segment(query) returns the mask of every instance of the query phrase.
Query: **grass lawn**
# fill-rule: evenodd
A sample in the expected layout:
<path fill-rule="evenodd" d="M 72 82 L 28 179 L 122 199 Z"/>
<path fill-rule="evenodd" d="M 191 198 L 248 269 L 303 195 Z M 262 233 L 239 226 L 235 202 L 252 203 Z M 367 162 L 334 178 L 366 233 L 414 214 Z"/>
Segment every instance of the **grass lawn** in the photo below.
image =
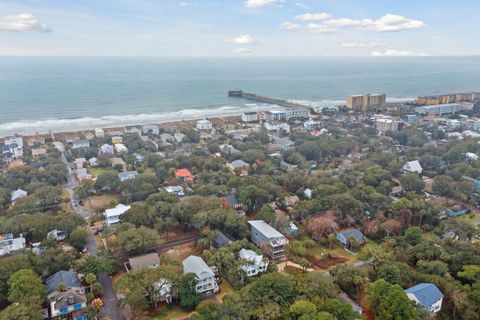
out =
<path fill-rule="evenodd" d="M 111 171 L 112 172 L 118 173 L 115 169 L 111 168 L 95 167 L 88 167 L 87 169 L 88 173 L 92 174 L 93 176 L 98 177 L 100 174 Z"/>
<path fill-rule="evenodd" d="M 227 280 L 223 279 L 223 281 L 219 284 L 220 290 L 215 296 L 218 302 L 222 302 L 223 301 L 223 297 L 234 292 L 235 290 Z"/>
<path fill-rule="evenodd" d="M 179 320 L 188 319 L 190 314 L 190 312 L 185 311 L 180 308 L 179 306 L 175 305 L 165 305 L 158 309 L 159 311 L 157 316 L 152 319 L 157 320 L 167 320 L 165 319 L 174 320 Z"/>
<path fill-rule="evenodd" d="M 119 195 L 114 195 L 104 194 L 106 195 L 96 196 L 91 196 L 84 200 L 83 199 L 83 204 L 86 209 L 92 211 L 96 211 L 100 210 L 104 208 L 113 207 L 118 203 L 119 203 L 120 197 Z M 113 206 L 112 203 L 116 203 Z"/>

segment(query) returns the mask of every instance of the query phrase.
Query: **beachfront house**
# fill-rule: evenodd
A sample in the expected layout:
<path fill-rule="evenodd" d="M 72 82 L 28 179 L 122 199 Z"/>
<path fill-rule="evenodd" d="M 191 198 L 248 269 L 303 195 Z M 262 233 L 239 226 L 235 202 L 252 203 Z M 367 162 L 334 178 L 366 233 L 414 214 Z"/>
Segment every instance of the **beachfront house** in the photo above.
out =
<path fill-rule="evenodd" d="M 443 295 L 436 285 L 432 283 L 421 283 L 416 285 L 405 290 L 405 292 L 410 300 L 416 303 L 431 314 L 435 314 L 441 310 L 443 299 Z"/>
<path fill-rule="evenodd" d="M 263 220 L 252 220 L 247 222 L 251 225 L 251 240 L 259 247 L 265 250 L 268 256 L 274 261 L 281 261 L 285 259 L 285 247 L 290 241 L 282 234 Z"/>
<path fill-rule="evenodd" d="M 115 207 L 110 209 L 106 209 L 104 213 L 105 221 L 108 227 L 109 226 L 118 222 L 120 221 L 120 217 L 131 208 L 131 206 L 127 206 L 123 204 L 119 204 Z"/>
<path fill-rule="evenodd" d="M 215 275 L 211 268 L 209 267 L 201 257 L 191 255 L 182 261 L 184 275 L 190 273 L 194 273 L 197 279 L 197 283 L 195 288 L 198 293 L 209 294 L 214 294 L 219 291 L 218 285 L 215 279 Z"/>
<path fill-rule="evenodd" d="M 132 135 L 135 134 L 140 136 L 142 133 L 142 131 L 140 127 L 136 126 L 126 126 L 125 129 L 125 133 L 128 134 Z"/>
<path fill-rule="evenodd" d="M 348 229 L 350 230 L 346 230 L 339 232 L 336 233 L 336 238 L 339 243 L 343 246 L 346 247 L 351 245 L 352 240 L 356 241 L 357 244 L 362 244 L 366 242 L 366 238 L 365 237 L 361 231 L 357 229 Z"/>
<path fill-rule="evenodd" d="M 177 131 L 178 132 L 175 132 L 173 136 L 174 136 L 176 142 L 179 143 L 183 142 L 184 138 L 185 140 L 186 135 L 182 133 Z"/>
<path fill-rule="evenodd" d="M 232 172 L 230 173 L 237 174 L 237 173 L 241 176 L 248 176 L 249 164 L 244 161 L 239 159 L 240 160 L 235 160 L 231 162 L 227 163 L 226 162 L 226 167 Z"/>
<path fill-rule="evenodd" d="M 135 178 L 138 174 L 138 172 L 136 171 L 124 171 L 126 172 L 122 172 L 118 173 L 118 177 L 120 181 L 121 182 L 122 182 Z"/>
<path fill-rule="evenodd" d="M 45 139 L 43 136 L 37 135 L 33 135 L 35 136 L 30 136 L 25 138 L 26 144 L 31 147 L 41 146 L 41 145 L 45 144 Z"/>
<path fill-rule="evenodd" d="M 89 140 L 84 139 L 80 139 L 72 142 L 72 149 L 77 149 L 86 148 L 90 147 L 90 143 Z"/>
<path fill-rule="evenodd" d="M 159 135 L 160 131 L 160 128 L 156 125 L 145 125 L 142 127 L 142 131 L 143 135 Z"/>
<path fill-rule="evenodd" d="M 256 122 L 258 121 L 258 117 L 257 112 L 245 112 L 247 113 L 243 113 L 241 117 L 243 123 L 244 122 L 248 123 L 251 122 Z"/>
<path fill-rule="evenodd" d="M 242 248 L 239 252 L 240 257 L 245 263 L 241 267 L 246 273 L 248 277 L 257 275 L 266 271 L 268 267 L 268 261 L 264 260 L 262 255 L 257 254 L 255 251 L 247 249 Z"/>
<path fill-rule="evenodd" d="M 105 135 L 105 133 L 103 129 L 101 128 L 95 128 L 94 132 L 96 137 L 99 138 L 103 138 Z"/>
<path fill-rule="evenodd" d="M 212 130 L 213 126 L 211 121 L 205 119 L 197 121 L 196 125 L 196 129 L 201 130 Z"/>
<path fill-rule="evenodd" d="M 403 167 L 402 166 L 402 170 L 406 173 L 416 173 L 421 174 L 423 170 L 418 160 L 413 160 L 415 161 L 407 161 Z"/>
<path fill-rule="evenodd" d="M 17 200 L 27 196 L 28 194 L 28 192 L 24 190 L 20 189 L 15 189 L 17 190 L 12 191 L 11 196 L 11 202 L 13 206 Z"/>
<path fill-rule="evenodd" d="M 156 253 L 148 253 L 150 254 L 146 254 L 129 258 L 127 263 L 125 263 L 125 267 L 128 273 L 129 271 L 150 268 L 159 268 L 160 266 L 160 259 L 158 254 Z"/>
<path fill-rule="evenodd" d="M 121 136 L 114 136 L 111 138 L 111 142 L 113 145 L 118 144 L 122 144 L 123 142 L 123 137 Z"/>
<path fill-rule="evenodd" d="M 13 234 L 11 233 L 5 233 L 7 234 L 0 235 L 0 256 L 3 256 L 11 253 L 16 251 L 23 250 L 26 246 L 26 241 L 22 234 L 20 234 L 18 238 L 14 238 Z"/>

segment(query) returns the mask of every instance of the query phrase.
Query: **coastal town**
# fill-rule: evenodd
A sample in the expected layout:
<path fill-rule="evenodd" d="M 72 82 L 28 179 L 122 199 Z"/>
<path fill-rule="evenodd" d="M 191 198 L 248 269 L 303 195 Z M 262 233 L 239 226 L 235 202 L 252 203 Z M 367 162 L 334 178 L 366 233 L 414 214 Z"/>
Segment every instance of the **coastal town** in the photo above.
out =
<path fill-rule="evenodd" d="M 2 161 L 0 168 L 0 285 L 0 319 L 188 319 L 197 320 L 248 319 L 348 320 L 361 319 L 480 319 L 480 92 L 460 93 L 419 97 L 415 101 L 389 102 L 385 94 L 367 94 L 347 96 L 344 105 L 317 106 L 234 90 L 227 92 L 231 97 L 259 102 L 259 111 L 226 117 L 103 128 L 72 132 L 53 132 L 24 136 L 14 134 L 1 139 Z"/>

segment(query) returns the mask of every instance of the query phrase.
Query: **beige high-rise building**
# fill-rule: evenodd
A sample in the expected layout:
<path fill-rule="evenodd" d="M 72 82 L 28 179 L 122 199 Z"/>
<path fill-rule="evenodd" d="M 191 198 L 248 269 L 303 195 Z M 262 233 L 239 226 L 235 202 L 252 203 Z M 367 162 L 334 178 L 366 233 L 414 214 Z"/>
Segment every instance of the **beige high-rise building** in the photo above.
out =
<path fill-rule="evenodd" d="M 348 97 L 346 102 L 346 106 L 351 109 L 355 111 L 367 111 L 382 108 L 385 106 L 386 100 L 386 94 L 365 94 L 363 95 L 353 95 Z"/>

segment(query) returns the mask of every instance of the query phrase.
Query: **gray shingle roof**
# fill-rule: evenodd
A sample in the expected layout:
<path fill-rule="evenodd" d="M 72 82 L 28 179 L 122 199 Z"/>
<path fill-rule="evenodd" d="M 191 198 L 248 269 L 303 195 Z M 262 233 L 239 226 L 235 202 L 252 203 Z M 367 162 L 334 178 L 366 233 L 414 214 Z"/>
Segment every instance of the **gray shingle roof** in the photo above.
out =
<path fill-rule="evenodd" d="M 81 284 L 78 278 L 78 274 L 76 272 L 68 271 L 61 270 L 49 277 L 46 281 L 46 286 L 49 294 L 56 291 L 58 287 L 61 283 L 65 284 L 67 288 L 77 288 L 81 287 Z"/>

